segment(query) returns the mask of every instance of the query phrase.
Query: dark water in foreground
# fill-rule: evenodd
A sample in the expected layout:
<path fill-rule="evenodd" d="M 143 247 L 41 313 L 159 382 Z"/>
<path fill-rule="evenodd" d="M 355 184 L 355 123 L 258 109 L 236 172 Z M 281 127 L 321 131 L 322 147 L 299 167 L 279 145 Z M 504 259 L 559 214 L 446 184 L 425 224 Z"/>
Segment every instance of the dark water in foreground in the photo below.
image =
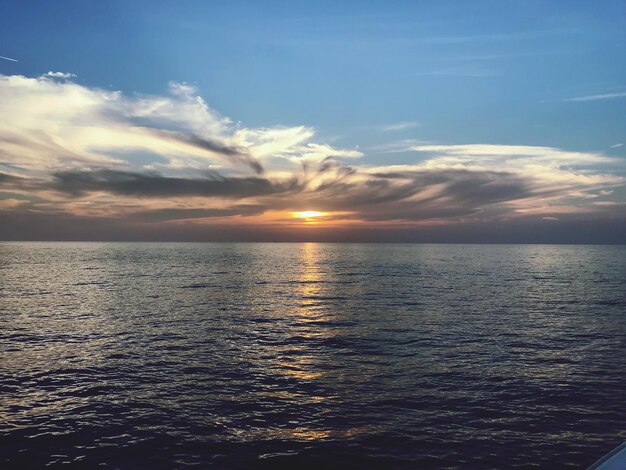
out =
<path fill-rule="evenodd" d="M 208 468 L 583 468 L 626 438 L 626 247 L 542 246 L 260 244 L 1 243 L 0 248 L 0 468 L 25 468 L 68 463 L 79 468 L 169 468 L 195 465 Z"/>

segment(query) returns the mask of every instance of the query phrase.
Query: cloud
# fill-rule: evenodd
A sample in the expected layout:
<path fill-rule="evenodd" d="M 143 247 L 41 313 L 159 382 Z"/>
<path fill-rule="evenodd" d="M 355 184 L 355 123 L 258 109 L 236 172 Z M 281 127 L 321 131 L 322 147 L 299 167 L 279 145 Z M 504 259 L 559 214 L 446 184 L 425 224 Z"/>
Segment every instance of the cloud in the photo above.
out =
<path fill-rule="evenodd" d="M 262 214 L 267 208 L 267 206 L 250 204 L 251 205 L 235 205 L 225 209 L 221 208 L 170 208 L 133 212 L 131 217 L 135 220 L 150 222 L 177 221 L 195 219 L 220 219 L 234 217 L 244 217 Z"/>
<path fill-rule="evenodd" d="M 150 152 L 168 161 L 205 160 L 207 168 L 224 161 L 262 173 L 262 164 L 254 155 L 256 147 L 238 138 L 236 129 L 230 128 L 230 121 L 221 117 L 207 106 L 202 99 L 194 95 L 191 87 L 181 84 L 170 84 L 168 96 L 142 96 L 126 97 L 120 93 L 85 87 L 67 80 L 59 82 L 46 77 L 0 76 L 0 116 L 7 119 L 0 136 L 2 162 L 33 169 L 57 169 L 61 167 L 105 166 L 116 167 L 124 166 L 128 157 L 137 152 Z"/>
<path fill-rule="evenodd" d="M 388 153 L 396 153 L 409 152 L 413 151 L 416 146 L 421 145 L 432 144 L 432 142 L 423 140 L 413 139 L 402 139 L 396 141 L 374 146 L 370 148 L 373 152 Z"/>
<path fill-rule="evenodd" d="M 413 221 L 468 216 L 489 205 L 533 196 L 533 188 L 529 181 L 514 174 L 504 172 L 455 170 L 436 170 L 420 169 L 408 170 L 400 168 L 395 171 L 380 171 L 368 174 L 368 178 L 356 178 L 336 184 L 319 188 L 313 193 L 301 194 L 301 198 L 325 211 L 352 211 L 357 219 L 374 221 L 387 220 L 398 220 Z"/>
<path fill-rule="evenodd" d="M 2 173 L 0 173 L 0 184 L 4 185 L 18 182 L 22 179 L 13 175 Z"/>
<path fill-rule="evenodd" d="M 224 227 L 239 226 L 256 233 L 273 234 L 276 240 L 303 227 L 288 212 L 310 210 L 329 212 L 324 227 L 390 230 L 394 227 L 420 227 L 440 225 L 511 224 L 517 220 L 545 220 L 557 225 L 573 217 L 620 219 L 624 209 L 610 189 L 625 184 L 616 160 L 598 152 L 580 152 L 552 147 L 484 144 L 446 145 L 406 139 L 373 149 L 392 159 L 394 152 L 403 152 L 404 164 L 373 164 L 360 148 L 338 148 L 316 140 L 315 129 L 305 125 L 250 128 L 224 117 L 208 106 L 191 84 L 171 83 L 163 95 L 130 95 L 81 85 L 64 76 L 0 76 L 0 165 L 0 210 L 3 220 L 0 236 L 29 236 L 19 230 L 42 230 L 55 219 L 67 224 L 66 230 L 47 229 L 50 236 L 65 236 L 73 229 L 84 237 L 112 236 L 113 228 L 149 238 L 153 230 L 178 240 L 170 225 L 185 226 L 189 233 L 210 225 L 216 233 L 233 235 Z M 391 132 L 418 126 L 414 121 L 403 121 L 376 129 Z"/>
<path fill-rule="evenodd" d="M 0 188 L 5 189 L 19 189 L 30 186 L 28 185 L 29 179 L 10 174 L 0 172 Z"/>
<path fill-rule="evenodd" d="M 625 144 L 621 143 L 617 143 L 617 144 L 612 145 L 609 147 L 614 148 L 620 148 Z"/>
<path fill-rule="evenodd" d="M 0 56 L 0 59 L 2 59 L 14 62 L 20 62 L 16 59 L 15 59 L 3 56 Z"/>
<path fill-rule="evenodd" d="M 384 132 L 392 132 L 405 130 L 415 128 L 421 126 L 421 124 L 415 121 L 401 121 L 396 123 L 385 125 L 380 129 Z"/>
<path fill-rule="evenodd" d="M 233 136 L 234 140 L 240 143 L 244 147 L 249 149 L 250 154 L 257 158 L 262 159 L 267 157 L 278 156 L 292 153 L 295 146 L 300 145 L 307 141 L 315 135 L 313 128 L 302 126 L 286 127 L 251 129 L 239 129 Z"/>
<path fill-rule="evenodd" d="M 235 165 L 241 165 L 250 167 L 255 173 L 260 174 L 264 171 L 263 167 L 259 161 L 242 148 L 230 147 L 222 143 L 207 138 L 203 138 L 196 135 L 160 129 L 149 129 L 148 132 L 152 133 L 159 138 L 191 146 L 208 152 L 212 154 L 217 154 L 225 158 Z"/>
<path fill-rule="evenodd" d="M 73 74 L 73 73 L 49 71 L 45 75 L 44 73 L 44 77 L 56 78 L 65 79 L 77 78 L 77 75 Z"/>
<path fill-rule="evenodd" d="M 413 150 L 431 156 L 421 165 L 431 169 L 464 169 L 474 171 L 484 171 L 496 168 L 501 168 L 533 181 L 537 187 L 549 190 L 559 197 L 580 197 L 587 191 L 624 184 L 625 178 L 606 172 L 600 172 L 596 168 L 618 163 L 617 161 L 599 153 L 569 151 L 552 147 L 471 144 L 467 145 L 427 145 L 415 146 Z"/>
<path fill-rule="evenodd" d="M 224 177 L 216 173 L 207 173 L 206 178 L 185 178 L 169 177 L 154 173 L 136 173 L 102 169 L 97 171 L 65 172 L 54 173 L 49 189 L 66 193 L 76 197 L 91 192 L 104 192 L 129 196 L 146 197 L 194 196 L 231 198 L 240 199 L 258 196 L 262 196 L 293 191 L 297 186 L 295 179 L 285 183 L 275 183 L 265 178 L 253 177 Z"/>
<path fill-rule="evenodd" d="M 462 77 L 476 78 L 487 77 L 493 77 L 500 76 L 501 72 L 494 70 L 467 68 L 450 68 L 446 69 L 440 69 L 416 72 L 412 75 L 419 76 L 439 76 Z"/>
<path fill-rule="evenodd" d="M 352 159 L 363 157 L 363 153 L 357 150 L 347 149 L 337 149 L 325 144 L 318 144 L 310 143 L 305 146 L 299 146 L 293 147 L 289 153 L 289 156 L 295 161 L 319 162 L 323 162 L 329 159 L 345 158 Z"/>
<path fill-rule="evenodd" d="M 439 164 L 453 164 L 477 166 L 504 163 L 508 165 L 513 164 L 519 168 L 538 164 L 555 166 L 566 165 L 583 165 L 604 164 L 613 162 L 613 159 L 599 153 L 569 151 L 552 147 L 536 146 L 502 145 L 484 144 L 466 144 L 462 145 L 416 145 L 411 150 L 437 155 L 436 159 L 431 159 L 431 166 Z"/>
<path fill-rule="evenodd" d="M 570 34 L 572 30 L 566 30 L 555 29 L 551 30 L 546 30 L 526 31 L 499 33 L 491 33 L 463 36 L 434 36 L 421 38 L 421 41 L 430 44 L 458 44 L 482 41 L 488 42 L 493 41 L 501 42 L 502 41 L 535 39 L 557 35 L 566 34 Z"/>
<path fill-rule="evenodd" d="M 626 92 L 616 92 L 614 93 L 610 93 L 596 94 L 563 99 L 563 101 L 572 102 L 581 102 L 603 100 L 623 98 L 626 97 Z"/>
<path fill-rule="evenodd" d="M 459 55 L 444 57 L 438 57 L 431 59 L 438 62 L 448 62 L 481 61 L 490 61 L 495 60 L 517 58 L 532 57 L 550 55 L 562 55 L 565 51 L 550 51 L 543 50 L 537 51 L 511 53 L 495 54 L 490 54 L 474 55 L 470 54 L 466 55 Z"/>

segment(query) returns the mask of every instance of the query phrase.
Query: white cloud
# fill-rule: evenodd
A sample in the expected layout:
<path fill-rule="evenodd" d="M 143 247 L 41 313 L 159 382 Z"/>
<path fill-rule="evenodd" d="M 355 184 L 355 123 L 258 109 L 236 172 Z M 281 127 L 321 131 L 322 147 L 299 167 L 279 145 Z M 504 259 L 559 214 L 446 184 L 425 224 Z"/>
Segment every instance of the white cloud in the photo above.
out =
<path fill-rule="evenodd" d="M 78 76 L 72 73 L 50 71 L 43 75 L 46 77 L 53 78 L 68 79 L 75 78 Z"/>
<path fill-rule="evenodd" d="M 384 132 L 388 132 L 399 131 L 415 128 L 421 126 L 420 122 L 412 121 L 401 121 L 399 122 L 390 124 L 383 126 L 381 130 Z"/>
<path fill-rule="evenodd" d="M 507 163 L 521 162 L 523 165 L 529 162 L 558 165 L 574 165 L 608 163 L 614 161 L 613 159 L 598 153 L 569 151 L 552 147 L 536 146 L 503 145 L 483 144 L 464 144 L 462 145 L 420 145 L 412 147 L 414 151 L 431 153 L 439 156 L 437 162 L 465 164 L 469 163 L 486 165 L 503 163 L 505 158 Z"/>
<path fill-rule="evenodd" d="M 415 76 L 439 76 L 462 77 L 477 78 L 502 76 L 501 72 L 494 70 L 467 68 L 450 68 L 448 69 L 439 69 L 426 71 L 422 71 L 414 73 Z"/>
<path fill-rule="evenodd" d="M 567 30 L 552 29 L 554 30 L 547 30 L 525 31 L 502 33 L 496 33 L 480 34 L 468 36 L 437 36 L 421 38 L 421 41 L 433 44 L 448 44 L 465 43 L 479 41 L 495 41 L 518 40 L 531 38 L 548 37 L 572 32 Z"/>
<path fill-rule="evenodd" d="M 309 161 L 321 162 L 328 158 L 358 158 L 363 157 L 363 153 L 357 150 L 343 149 L 337 149 L 325 144 L 320 144 L 310 143 L 305 146 L 300 146 L 293 149 L 292 155 L 299 160 L 301 159 L 305 159 Z"/>
<path fill-rule="evenodd" d="M 564 99 L 563 101 L 574 102 L 580 102 L 602 100 L 622 98 L 626 97 L 626 92 L 616 92 L 614 93 L 610 93 L 596 94 L 583 96 Z"/>
<path fill-rule="evenodd" d="M 34 170 L 77 168 L 88 166 L 127 167 L 133 154 L 152 155 L 157 165 L 167 161 L 174 167 L 188 166 L 198 167 L 199 162 L 206 161 L 206 169 L 218 165 L 237 166 L 241 171 L 273 157 L 296 152 L 296 148 L 308 142 L 314 135 L 313 128 L 302 126 L 248 129 L 233 125 L 231 120 L 221 116 L 207 105 L 192 85 L 170 82 L 168 94 L 160 96 L 140 95 L 126 96 L 119 92 L 87 87 L 68 81 L 56 81 L 48 78 L 66 78 L 70 75 L 59 72 L 51 72 L 37 79 L 23 76 L 0 76 L 0 118 L 4 123 L 0 134 L 3 162 Z M 352 154 L 332 152 L 339 156 L 356 156 Z M 301 147 L 307 152 L 311 152 L 311 148 Z"/>
<path fill-rule="evenodd" d="M 415 139 L 403 139 L 396 141 L 372 147 L 371 148 L 372 151 L 384 153 L 397 153 L 413 151 L 416 146 L 421 145 L 431 144 L 432 141 L 419 140 Z"/>
<path fill-rule="evenodd" d="M 315 133 L 312 128 L 304 126 L 297 126 L 295 127 L 283 127 L 251 129 L 238 129 L 232 137 L 231 142 L 250 150 L 253 155 L 258 158 L 265 158 L 277 155 L 281 155 L 288 152 L 296 146 L 305 142 L 312 138 Z"/>

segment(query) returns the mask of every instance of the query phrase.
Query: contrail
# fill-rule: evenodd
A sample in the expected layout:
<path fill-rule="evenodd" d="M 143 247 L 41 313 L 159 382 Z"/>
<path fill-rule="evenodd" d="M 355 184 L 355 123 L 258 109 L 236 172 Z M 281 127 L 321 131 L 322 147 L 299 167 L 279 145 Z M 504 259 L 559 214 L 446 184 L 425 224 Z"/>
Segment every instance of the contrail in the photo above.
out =
<path fill-rule="evenodd" d="M 15 62 L 19 62 L 18 60 L 11 58 L 3 56 L 0 56 L 0 59 L 3 59 Z"/>

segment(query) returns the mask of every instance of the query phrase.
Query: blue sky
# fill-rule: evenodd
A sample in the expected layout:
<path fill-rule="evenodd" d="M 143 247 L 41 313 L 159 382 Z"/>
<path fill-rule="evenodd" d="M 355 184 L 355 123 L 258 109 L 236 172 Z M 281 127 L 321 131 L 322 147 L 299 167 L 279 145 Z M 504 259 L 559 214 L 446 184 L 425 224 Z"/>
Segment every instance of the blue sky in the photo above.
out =
<path fill-rule="evenodd" d="M 39 77 L 50 71 L 75 74 L 71 81 L 90 89 L 118 90 L 127 96 L 165 96 L 171 82 L 190 84 L 211 108 L 240 127 L 252 129 L 303 126 L 315 130 L 315 143 L 360 151 L 362 165 L 414 164 L 430 157 L 414 151 L 414 145 L 453 145 L 470 144 L 547 147 L 568 151 L 597 153 L 619 159 L 608 166 L 594 161 L 590 166 L 624 176 L 626 113 L 626 4 L 622 1 L 523 1 L 341 2 L 255 1 L 251 2 L 159 1 L 5 1 L 0 2 L 0 55 L 19 61 L 0 60 L 0 75 Z M 613 188 L 614 194 L 625 196 L 623 188 Z"/>
<path fill-rule="evenodd" d="M 623 1 L 419 2 L 338 2 L 68 1 L 3 1 L 0 5 L 0 54 L 19 59 L 20 63 L 1 62 L 1 72 L 37 75 L 53 69 L 77 74 L 81 83 L 131 92 L 161 93 L 171 80 L 195 83 L 200 93 L 214 108 L 251 126 L 303 124 L 313 126 L 327 139 L 341 139 L 342 144 L 372 145 L 389 137 L 372 135 L 368 127 L 403 121 L 418 121 L 422 126 L 397 132 L 396 136 L 453 143 L 481 142 L 556 146 L 588 150 L 606 150 L 623 140 L 626 121 L 623 98 L 571 103 L 563 100 L 574 97 L 626 91 L 626 7 Z"/>

